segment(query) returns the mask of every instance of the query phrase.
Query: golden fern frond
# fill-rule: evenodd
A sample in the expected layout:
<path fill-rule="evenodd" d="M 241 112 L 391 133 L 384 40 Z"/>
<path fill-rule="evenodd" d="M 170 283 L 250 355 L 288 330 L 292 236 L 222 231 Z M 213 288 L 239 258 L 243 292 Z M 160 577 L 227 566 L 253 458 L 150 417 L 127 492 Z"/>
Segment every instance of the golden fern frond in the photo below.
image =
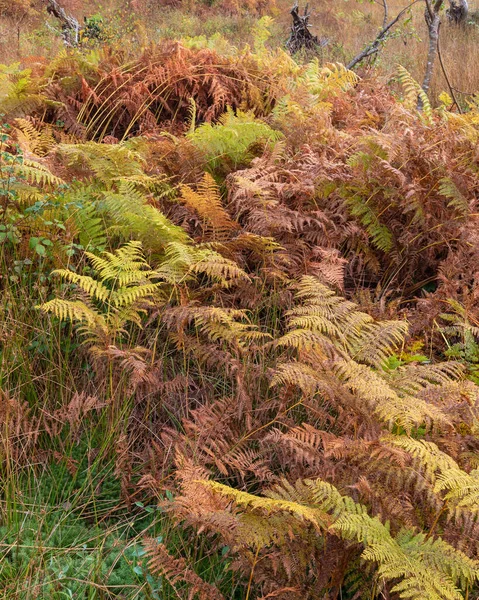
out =
<path fill-rule="evenodd" d="M 328 92 L 341 91 L 346 91 L 357 84 L 360 80 L 359 76 L 352 71 L 347 69 L 342 63 L 326 63 L 319 71 L 320 76 L 326 84 Z M 313 63 L 318 60 L 314 59 Z"/>
<path fill-rule="evenodd" d="M 57 146 L 57 152 L 64 158 L 66 162 L 72 166 L 79 165 L 87 165 L 101 181 L 110 184 L 124 177 L 144 176 L 143 168 L 145 163 L 145 159 L 125 142 L 113 145 L 93 142 L 88 142 L 81 144 L 61 144 Z"/>
<path fill-rule="evenodd" d="M 222 204 L 221 197 L 218 185 L 209 173 L 205 173 L 202 180 L 198 185 L 196 191 L 186 185 L 181 185 L 181 199 L 188 207 L 196 211 L 202 221 L 204 230 L 211 230 L 214 239 L 221 239 L 228 236 L 228 232 L 238 229 L 239 225 L 233 220 L 224 208 Z"/>
<path fill-rule="evenodd" d="M 110 296 L 112 305 L 116 307 L 127 306 L 132 305 L 142 298 L 151 297 L 155 296 L 162 284 L 160 283 L 145 283 L 145 284 L 136 286 L 126 287 L 122 287 L 116 291 L 113 291 Z"/>
<path fill-rule="evenodd" d="M 257 327 L 249 322 L 246 311 L 239 309 L 224 308 L 211 306 L 187 306 L 170 309 L 163 317 L 166 322 L 170 325 L 176 323 L 183 327 L 188 324 L 192 323 L 212 341 L 223 341 L 236 344 L 240 347 L 246 346 L 251 340 L 256 339 L 260 340 L 264 339 L 265 335 L 257 330 Z"/>
<path fill-rule="evenodd" d="M 460 470 L 459 467 L 452 457 L 441 451 L 435 443 L 424 440 L 417 440 L 409 437 L 401 436 L 385 436 L 383 440 L 385 444 L 401 448 L 413 457 L 422 470 L 428 475 L 429 480 L 434 483 L 437 472 Z"/>
<path fill-rule="evenodd" d="M 22 162 L 18 167 L 18 172 L 29 181 L 41 186 L 57 186 L 64 183 L 62 179 L 51 173 L 47 167 L 35 161 L 24 158 Z"/>
<path fill-rule="evenodd" d="M 107 328 L 106 322 L 102 315 L 90 308 L 84 303 L 80 301 L 68 301 L 56 298 L 41 305 L 39 308 L 42 312 L 52 314 L 62 321 L 68 321 L 77 322 L 88 325 L 90 327 L 99 327 L 106 332 Z"/>
<path fill-rule="evenodd" d="M 77 285 L 87 293 L 90 297 L 95 298 L 101 301 L 106 301 L 110 294 L 112 292 L 100 282 L 92 278 L 92 277 L 80 275 L 72 271 L 64 269 L 57 269 L 52 272 L 52 274 L 56 275 L 68 281 Z"/>
<path fill-rule="evenodd" d="M 409 364 L 392 369 L 388 373 L 388 382 L 397 392 L 410 395 L 414 395 L 423 389 L 433 385 L 444 385 L 461 378 L 464 372 L 464 367 L 460 363 L 451 361 L 437 364 Z"/>
<path fill-rule="evenodd" d="M 438 474 L 435 489 L 436 492 L 446 492 L 443 498 L 451 512 L 457 516 L 467 512 L 473 513 L 476 518 L 479 513 L 479 468 L 467 473 L 457 467 L 453 468 L 443 468 L 441 473 Z"/>
<path fill-rule="evenodd" d="M 399 65 L 397 68 L 397 77 L 403 88 L 405 96 L 404 101 L 404 105 L 410 110 L 415 108 L 419 99 L 422 105 L 422 110 L 426 118 L 428 123 L 432 123 L 432 107 L 428 97 L 421 87 L 403 66 Z"/>
<path fill-rule="evenodd" d="M 395 436 L 384 437 L 384 442 L 403 449 L 414 458 L 417 469 L 423 471 L 432 485 L 435 493 L 439 494 L 444 493 L 442 498 L 449 513 L 457 518 L 465 514 L 470 514 L 475 520 L 479 511 L 479 469 L 474 470 L 468 473 L 460 469 L 458 465 L 451 456 L 440 450 L 435 443 L 427 441 Z"/>
<path fill-rule="evenodd" d="M 291 362 L 278 365 L 275 370 L 270 384 L 272 387 L 278 385 L 288 385 L 297 386 L 306 396 L 311 397 L 321 388 L 320 382 L 316 368 L 310 366 L 300 362 Z"/>
<path fill-rule="evenodd" d="M 40 92 L 38 84 L 32 76 L 32 69 L 21 69 L 19 62 L 8 65 L 0 65 L 0 110 L 9 117 L 16 116 L 20 114 L 28 115 L 40 106 L 52 103 Z"/>
<path fill-rule="evenodd" d="M 36 127 L 32 121 L 22 118 L 17 118 L 15 121 L 15 125 L 17 132 L 17 136 L 20 146 L 24 152 L 26 151 L 38 156 L 44 156 L 53 149 L 56 144 L 55 138 L 53 136 L 52 130 L 49 126 L 44 126 L 40 129 Z"/>
<path fill-rule="evenodd" d="M 219 494 L 232 500 L 238 505 L 246 509 L 264 511 L 269 514 L 282 513 L 289 513 L 301 521 L 309 523 L 317 530 L 324 530 L 328 525 L 328 519 L 324 511 L 318 508 L 313 506 L 279 498 L 266 498 L 253 495 L 210 480 L 204 480 L 199 482 L 204 486 Z"/>
<path fill-rule="evenodd" d="M 117 286 L 122 287 L 139 281 L 148 279 L 156 273 L 150 268 L 143 255 L 142 247 L 142 243 L 133 239 L 120 248 L 116 249 L 114 253 L 104 252 L 99 256 L 89 252 L 84 253 L 89 259 L 94 268 L 99 274 L 101 281 L 113 281 Z"/>
<path fill-rule="evenodd" d="M 333 368 L 339 379 L 360 398 L 365 405 L 370 407 L 376 414 L 388 427 L 393 428 L 399 426 L 410 432 L 414 428 L 426 424 L 448 425 L 450 421 L 446 414 L 437 407 L 424 401 L 417 397 L 397 394 L 383 377 L 368 366 L 357 363 L 353 360 L 338 360 Z"/>
<path fill-rule="evenodd" d="M 212 279 L 217 281 L 225 288 L 246 281 L 250 281 L 249 277 L 244 270 L 239 267 L 235 262 L 224 257 L 220 254 L 211 250 L 200 250 L 196 252 L 196 256 L 191 265 L 190 271 L 196 273 L 203 273 Z"/>
<path fill-rule="evenodd" d="M 362 558 L 377 565 L 377 577 L 393 582 L 391 593 L 397 593 L 400 598 L 418 600 L 458 600 L 463 597 L 457 586 L 459 582 L 464 588 L 474 583 L 479 576 L 479 562 L 470 558 L 444 541 L 404 528 L 393 537 L 388 523 L 384 524 L 378 517 L 371 517 L 365 507 L 347 496 L 343 496 L 334 486 L 321 480 L 307 480 L 297 482 L 294 486 L 284 481 L 268 492 L 266 498 L 255 496 L 212 481 L 201 481 L 201 485 L 205 486 L 224 497 L 232 500 L 238 506 L 252 515 L 258 512 L 277 516 L 283 513 L 312 526 L 319 532 L 326 530 L 346 540 L 354 540 L 364 546 Z M 288 520 L 282 522 L 283 529 L 288 526 Z M 277 521 L 279 529 L 282 521 Z"/>
<path fill-rule="evenodd" d="M 354 502 L 351 498 L 342 496 L 335 487 L 321 480 L 308 480 L 304 483 L 309 489 L 312 497 L 321 509 L 331 513 L 336 518 L 329 530 L 337 532 L 346 539 L 354 539 L 366 546 L 361 558 L 378 564 L 378 576 L 393 581 L 401 578 L 400 583 L 395 583 L 391 591 L 398 593 L 401 598 L 445 600 L 458 600 L 463 597 L 456 585 L 460 583 L 465 587 L 477 580 L 479 573 L 479 564 L 441 539 L 437 539 L 408 529 L 402 529 L 394 538 L 391 534 L 388 523 L 384 524 L 376 517 L 369 516 L 365 507 Z"/>
<path fill-rule="evenodd" d="M 380 321 L 382 322 L 370 323 L 365 324 L 350 350 L 352 358 L 357 361 L 364 362 L 378 368 L 392 355 L 395 349 L 403 342 L 408 330 L 408 324 L 404 321 Z"/>
<path fill-rule="evenodd" d="M 332 341 L 327 336 L 308 329 L 294 329 L 275 340 L 274 345 L 292 348 L 299 350 L 299 351 L 316 349 L 328 352 L 334 348 Z M 333 327 L 328 327 L 329 331 L 334 331 Z M 317 325 L 319 319 L 314 321 Z"/>
<path fill-rule="evenodd" d="M 459 600 L 464 597 L 456 585 L 460 582 L 469 585 L 477 579 L 478 571 L 478 563 L 440 539 L 427 538 L 425 534 L 416 534 L 409 530 L 401 530 L 393 539 L 388 528 L 377 517 L 373 518 L 364 514 L 342 514 L 332 526 L 343 538 L 356 540 L 366 546 L 361 558 L 378 564 L 378 576 L 392 581 L 400 579 L 391 589 L 391 593 L 397 593 L 400 598 L 419 600 Z"/>

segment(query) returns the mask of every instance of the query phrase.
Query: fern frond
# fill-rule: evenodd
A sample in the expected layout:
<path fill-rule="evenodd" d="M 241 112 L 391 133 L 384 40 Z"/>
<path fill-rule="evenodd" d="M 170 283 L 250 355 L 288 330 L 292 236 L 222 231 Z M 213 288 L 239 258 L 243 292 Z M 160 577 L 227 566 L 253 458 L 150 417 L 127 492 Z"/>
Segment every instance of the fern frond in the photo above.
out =
<path fill-rule="evenodd" d="M 224 257 L 219 253 L 209 250 L 200 250 L 196 252 L 196 256 L 191 265 L 190 271 L 196 273 L 203 273 L 212 279 L 217 281 L 225 288 L 250 280 L 246 272 L 238 266 L 235 262 Z"/>
<path fill-rule="evenodd" d="M 134 304 L 139 300 L 146 297 L 151 298 L 156 294 L 162 284 L 160 283 L 146 283 L 141 285 L 126 287 L 122 287 L 117 291 L 112 292 L 110 296 L 111 302 L 113 306 L 118 307 L 124 306 L 128 307 Z M 132 280 L 137 282 L 137 279 Z"/>
<path fill-rule="evenodd" d="M 17 118 L 15 121 L 15 125 L 18 133 L 19 143 L 23 150 L 37 156 L 44 156 L 52 150 L 56 144 L 51 127 L 45 126 L 40 129 L 36 127 L 33 122 L 24 118 Z"/>
<path fill-rule="evenodd" d="M 194 146 L 203 153 L 209 169 L 213 170 L 219 167 L 223 161 L 228 161 L 234 169 L 242 163 L 249 161 L 253 157 L 249 151 L 252 146 L 261 143 L 266 146 L 270 146 L 275 142 L 280 140 L 283 136 L 279 131 L 275 131 L 265 123 L 255 118 L 254 113 L 244 113 L 238 110 L 236 114 L 229 108 L 226 113 L 222 116 L 218 124 L 204 123 L 188 136 Z"/>
<path fill-rule="evenodd" d="M 444 177 L 439 182 L 439 193 L 446 198 L 449 199 L 448 207 L 454 207 L 460 215 L 466 218 L 470 211 L 469 204 L 467 200 L 450 177 Z"/>
<path fill-rule="evenodd" d="M 43 312 L 52 314 L 62 321 L 68 321 L 77 322 L 88 325 L 89 327 L 96 328 L 98 325 L 102 330 L 107 331 L 107 327 L 105 319 L 99 314 L 84 303 L 80 301 L 69 301 L 58 299 L 54 299 L 38 307 Z"/>
<path fill-rule="evenodd" d="M 378 368 L 391 356 L 396 348 L 403 342 L 408 331 L 408 324 L 404 321 L 383 321 L 375 323 L 367 323 L 361 330 L 351 349 L 351 355 L 355 360 L 366 363 Z"/>
<path fill-rule="evenodd" d="M 62 179 L 56 176 L 49 171 L 47 167 L 35 161 L 24 158 L 21 164 L 18 168 L 18 172 L 26 179 L 40 186 L 57 186 L 63 183 Z"/>
<path fill-rule="evenodd" d="M 405 94 L 404 103 L 406 107 L 410 110 L 415 108 L 419 99 L 421 103 L 423 112 L 426 117 L 428 124 L 432 123 L 432 107 L 427 95 L 420 86 L 403 66 L 399 65 L 397 68 L 397 77 L 403 88 Z"/>
<path fill-rule="evenodd" d="M 95 298 L 101 301 L 105 301 L 110 295 L 111 291 L 100 282 L 92 278 L 92 277 L 80 275 L 72 271 L 64 269 L 57 269 L 51 273 L 57 275 L 66 280 L 77 285 L 87 293 L 90 297 Z"/>
<path fill-rule="evenodd" d="M 228 486 L 209 480 L 204 480 L 199 483 L 204 486 L 221 495 L 229 498 L 234 501 L 237 505 L 246 509 L 266 511 L 269 514 L 288 512 L 301 521 L 308 522 L 317 530 L 324 530 L 328 525 L 328 519 L 325 512 L 316 507 L 287 500 L 272 498 L 265 498 L 237 490 Z"/>
<path fill-rule="evenodd" d="M 198 600 L 225 600 L 224 597 L 216 587 L 206 582 L 194 571 L 188 567 L 185 560 L 181 558 L 173 558 L 168 552 L 164 544 L 160 543 L 155 538 L 147 538 L 144 543 L 146 556 L 148 560 L 148 569 L 153 576 L 158 577 L 164 577 L 175 590 L 179 583 L 187 584 L 188 588 L 188 598 L 198 598 Z"/>
<path fill-rule="evenodd" d="M 186 185 L 181 186 L 182 201 L 190 208 L 196 211 L 202 220 L 204 229 L 211 228 L 215 239 L 220 239 L 233 230 L 238 229 L 239 225 L 233 220 L 224 208 L 222 204 L 219 188 L 212 176 L 206 172 L 198 185 L 196 191 Z"/>
<path fill-rule="evenodd" d="M 456 467 L 452 468 L 443 468 L 441 473 L 438 474 L 435 489 L 436 492 L 445 492 L 444 499 L 451 513 L 458 515 L 468 512 L 473 514 L 476 519 L 479 513 L 479 468 L 467 473 Z"/>

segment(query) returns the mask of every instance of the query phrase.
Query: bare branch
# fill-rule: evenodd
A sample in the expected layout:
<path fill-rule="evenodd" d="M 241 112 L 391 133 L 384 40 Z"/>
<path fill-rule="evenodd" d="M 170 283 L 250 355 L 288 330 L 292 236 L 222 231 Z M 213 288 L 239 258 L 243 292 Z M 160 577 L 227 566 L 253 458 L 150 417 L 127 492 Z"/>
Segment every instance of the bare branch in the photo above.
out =
<path fill-rule="evenodd" d="M 386 38 L 388 33 L 398 22 L 406 12 L 408 12 L 411 7 L 419 2 L 424 0 L 415 0 L 399 12 L 394 19 L 384 26 L 373 41 L 348 63 L 347 68 L 352 69 L 359 63 L 366 58 L 378 52 L 381 44 Z M 384 6 L 386 12 L 387 8 L 386 0 L 384 0 Z"/>

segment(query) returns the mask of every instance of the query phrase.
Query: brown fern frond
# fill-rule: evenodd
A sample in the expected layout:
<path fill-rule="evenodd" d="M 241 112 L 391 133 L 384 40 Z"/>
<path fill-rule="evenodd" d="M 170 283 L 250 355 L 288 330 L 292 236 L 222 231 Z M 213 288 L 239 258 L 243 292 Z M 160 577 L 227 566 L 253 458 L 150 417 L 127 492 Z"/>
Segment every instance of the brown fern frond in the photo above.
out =
<path fill-rule="evenodd" d="M 147 538 L 144 543 L 147 559 L 148 557 L 148 570 L 155 576 L 162 576 L 175 588 L 181 583 L 186 584 L 187 593 L 186 597 L 190 600 L 196 598 L 199 600 L 224 600 L 224 596 L 220 592 L 217 587 L 204 581 L 192 569 L 188 567 L 185 560 L 181 558 L 174 558 L 168 552 L 164 544 L 158 542 L 153 538 Z"/>

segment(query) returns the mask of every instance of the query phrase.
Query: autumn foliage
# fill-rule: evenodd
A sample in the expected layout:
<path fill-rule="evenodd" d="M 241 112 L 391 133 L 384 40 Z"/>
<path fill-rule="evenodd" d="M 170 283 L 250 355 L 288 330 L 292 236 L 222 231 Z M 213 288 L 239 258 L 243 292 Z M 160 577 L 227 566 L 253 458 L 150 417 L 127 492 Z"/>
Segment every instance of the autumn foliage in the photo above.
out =
<path fill-rule="evenodd" d="M 50 507 L 62 501 L 81 523 L 128 523 L 117 544 L 121 557 L 135 569 L 129 580 L 88 562 L 83 597 L 152 597 L 214 599 L 423 598 L 443 600 L 475 597 L 479 591 L 478 523 L 479 489 L 478 299 L 477 198 L 479 187 L 479 109 L 473 101 L 464 115 L 449 111 L 446 103 L 417 110 L 418 85 L 404 68 L 397 71 L 397 94 L 372 77 L 362 79 L 339 64 L 297 63 L 281 50 L 270 51 L 259 40 L 255 51 L 167 41 L 143 50 L 133 60 L 107 49 L 63 51 L 51 62 L 1 68 L 0 89 L 5 122 L 2 132 L 1 247 L 4 306 L 0 421 L 5 519 L 21 512 L 15 487 L 61 470 L 71 484 L 68 499 L 51 494 L 44 502 Z M 4 575 L 12 597 L 46 598 L 65 591 L 73 574 L 55 580 L 54 559 L 25 574 L 9 540 L 0 554 L 16 577 Z M 116 483 L 115 502 L 96 503 L 110 479 Z M 37 596 L 15 596 L 26 578 Z M 151 526 L 143 523 L 150 513 L 158 516 Z"/>

